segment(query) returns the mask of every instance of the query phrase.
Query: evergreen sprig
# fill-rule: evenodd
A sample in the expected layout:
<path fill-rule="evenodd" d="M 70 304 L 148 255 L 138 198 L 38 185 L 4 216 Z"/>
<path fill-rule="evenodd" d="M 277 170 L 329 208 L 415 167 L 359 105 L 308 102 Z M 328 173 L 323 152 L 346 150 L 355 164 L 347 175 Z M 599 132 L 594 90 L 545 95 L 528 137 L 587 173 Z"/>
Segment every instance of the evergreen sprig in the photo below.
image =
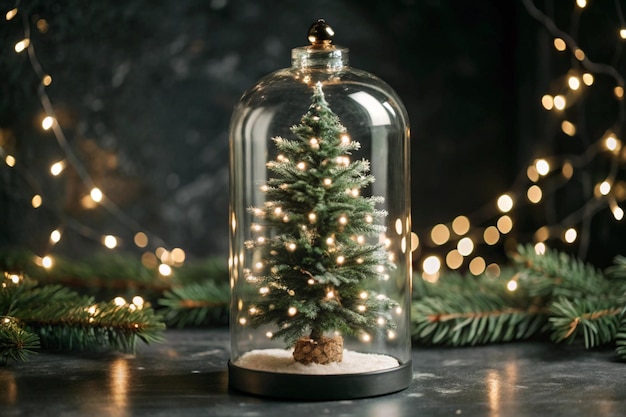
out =
<path fill-rule="evenodd" d="M 497 279 L 483 275 L 476 277 L 455 275 L 443 276 L 435 285 L 424 281 L 415 286 L 419 289 L 415 296 L 412 308 L 412 335 L 417 344 L 437 344 L 461 346 L 526 339 L 538 335 L 550 334 L 551 341 L 570 343 L 582 337 L 587 349 L 614 343 L 618 357 L 626 361 L 626 258 L 616 257 L 615 265 L 603 272 L 567 254 L 549 249 L 541 254 L 536 253 L 532 245 L 519 246 L 512 258 L 516 267 Z"/>
<path fill-rule="evenodd" d="M 190 283 L 181 287 L 174 288 L 165 292 L 163 298 L 159 300 L 159 304 L 165 308 L 164 315 L 166 322 L 170 325 L 180 327 L 223 324 L 228 323 L 228 316 L 230 300 L 230 289 L 227 279 L 221 282 L 213 281 Z"/>
<path fill-rule="evenodd" d="M 0 313 L 4 318 L 5 324 L 2 334 L 7 337 L 0 351 L 0 358 L 20 360 L 25 360 L 30 352 L 36 349 L 38 344 L 44 349 L 71 350 L 110 350 L 133 351 L 138 340 L 148 343 L 159 341 L 165 326 L 159 317 L 149 305 L 119 304 L 115 302 L 95 302 L 93 297 L 82 295 L 60 285 L 39 285 L 36 281 L 14 275 L 5 274 L 0 277 Z"/>

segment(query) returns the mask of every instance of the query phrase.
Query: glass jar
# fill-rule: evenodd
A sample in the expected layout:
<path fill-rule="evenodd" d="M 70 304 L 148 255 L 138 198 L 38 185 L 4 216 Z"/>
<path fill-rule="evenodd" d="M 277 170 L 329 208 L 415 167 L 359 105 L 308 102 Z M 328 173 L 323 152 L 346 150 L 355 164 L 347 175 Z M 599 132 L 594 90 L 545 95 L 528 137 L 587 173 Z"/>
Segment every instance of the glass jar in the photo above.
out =
<path fill-rule="evenodd" d="M 412 380 L 410 324 L 411 283 L 411 246 L 409 132 L 407 112 L 395 92 L 383 81 L 367 72 L 348 67 L 348 49 L 332 44 L 332 30 L 321 18 L 308 30 L 311 45 L 292 49 L 292 66 L 267 75 L 242 96 L 233 113 L 230 128 L 230 204 L 231 356 L 229 363 L 229 383 L 232 388 L 257 395 L 297 399 L 348 399 L 385 394 L 405 389 Z"/>

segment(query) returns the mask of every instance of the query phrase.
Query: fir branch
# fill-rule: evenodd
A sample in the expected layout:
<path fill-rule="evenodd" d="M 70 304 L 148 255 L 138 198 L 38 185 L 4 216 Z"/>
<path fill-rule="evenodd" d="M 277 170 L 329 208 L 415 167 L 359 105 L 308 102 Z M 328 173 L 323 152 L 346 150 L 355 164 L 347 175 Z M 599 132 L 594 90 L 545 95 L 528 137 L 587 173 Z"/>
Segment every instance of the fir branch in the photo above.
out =
<path fill-rule="evenodd" d="M 545 321 L 545 311 L 535 306 L 523 307 L 510 307 L 503 298 L 492 294 L 478 294 L 450 294 L 447 298 L 433 297 L 427 297 L 413 303 L 412 310 L 412 332 L 413 338 L 417 343 L 430 345 L 439 344 L 456 346 L 484 344 L 526 339 L 541 331 Z"/>
<path fill-rule="evenodd" d="M 166 321 L 169 325 L 178 327 L 208 325 L 224 324 L 228 322 L 228 315 L 230 299 L 230 289 L 227 281 L 219 282 L 214 282 L 211 281 L 202 283 L 192 283 L 182 287 L 175 288 L 165 292 L 163 298 L 159 300 L 159 304 L 164 307 L 163 315 Z"/>
<path fill-rule="evenodd" d="M 21 362 L 28 360 L 30 356 L 38 350 L 40 346 L 39 338 L 36 334 L 26 330 L 17 324 L 15 319 L 11 317 L 2 317 L 0 320 L 0 366 L 6 366 L 10 360 Z"/>
<path fill-rule="evenodd" d="M 603 298 L 611 293 L 611 286 L 600 271 L 588 264 L 565 253 L 549 249 L 542 254 L 537 254 L 532 245 L 519 245 L 516 253 L 511 256 L 519 269 L 519 283 L 529 290 L 529 295 L 549 299 L 562 296 L 572 299 L 579 298 Z"/>
<path fill-rule="evenodd" d="M 572 342 L 578 334 L 582 332 L 585 345 L 587 349 L 606 344 L 615 340 L 620 323 L 621 307 L 616 307 L 614 303 L 607 301 L 591 301 L 582 299 L 572 300 L 561 297 L 551 305 L 549 322 L 552 328 L 552 340 L 556 342 Z"/>
<path fill-rule="evenodd" d="M 38 336 L 42 348 L 65 350 L 100 350 L 105 349 L 127 351 L 134 351 L 138 340 L 148 343 L 159 341 L 165 326 L 149 305 L 123 304 L 113 302 L 102 302 L 96 303 L 92 297 L 81 295 L 60 285 L 46 285 L 42 286 L 26 277 L 21 279 L 4 279 L 0 287 L 0 314 L 12 317 L 21 328 Z M 11 340 L 19 344 L 18 334 L 14 334 Z"/>

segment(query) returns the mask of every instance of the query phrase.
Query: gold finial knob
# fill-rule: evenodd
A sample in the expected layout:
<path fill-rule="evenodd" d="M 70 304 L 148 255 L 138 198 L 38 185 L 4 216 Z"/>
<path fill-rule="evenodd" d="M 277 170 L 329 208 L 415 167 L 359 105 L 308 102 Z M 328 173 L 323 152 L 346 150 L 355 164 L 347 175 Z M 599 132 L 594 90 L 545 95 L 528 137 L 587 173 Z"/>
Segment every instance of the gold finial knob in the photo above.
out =
<path fill-rule="evenodd" d="M 314 46 L 323 46 L 331 44 L 334 33 L 333 29 L 326 23 L 324 19 L 318 19 L 310 28 L 308 32 L 308 39 L 310 43 Z"/>

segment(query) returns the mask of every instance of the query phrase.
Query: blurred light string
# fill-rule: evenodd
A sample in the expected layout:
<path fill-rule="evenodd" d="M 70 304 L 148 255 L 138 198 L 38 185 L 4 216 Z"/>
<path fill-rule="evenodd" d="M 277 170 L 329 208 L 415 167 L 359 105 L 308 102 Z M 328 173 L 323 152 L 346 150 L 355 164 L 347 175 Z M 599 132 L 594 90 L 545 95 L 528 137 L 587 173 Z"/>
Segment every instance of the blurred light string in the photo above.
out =
<path fill-rule="evenodd" d="M 470 273 L 477 275 L 484 273 L 499 276 L 501 266 L 496 263 L 487 264 L 483 257 L 475 255 L 478 245 L 499 245 L 504 237 L 514 231 L 512 214 L 524 204 L 536 205 L 541 203 L 571 182 L 576 173 L 579 178 L 586 200 L 583 205 L 556 219 L 555 215 L 548 213 L 546 223 L 535 231 L 532 237 L 537 253 L 543 252 L 549 239 L 558 238 L 566 244 L 578 243 L 578 256 L 582 258 L 586 256 L 589 246 L 591 220 L 595 214 L 609 207 L 616 221 L 622 220 L 625 211 L 617 204 L 626 198 L 626 182 L 617 180 L 620 169 L 620 163 L 626 161 L 626 147 L 622 148 L 620 137 L 626 117 L 624 98 L 624 78 L 614 66 L 591 61 L 572 36 L 557 27 L 554 21 L 536 7 L 532 0 L 522 0 L 529 15 L 543 25 L 553 38 L 555 49 L 560 52 L 567 50 L 572 54 L 572 67 L 580 66 L 587 71 L 582 74 L 578 69 L 570 70 L 558 89 L 570 93 L 594 85 L 594 75 L 607 75 L 614 81 L 613 97 L 618 103 L 617 120 L 604 134 L 592 141 L 582 153 L 534 157 L 516 177 L 509 191 L 470 214 L 457 216 L 453 221 L 436 225 L 421 232 L 422 247 L 417 262 L 421 265 L 423 279 L 436 281 L 445 266 L 452 271 L 466 265 Z M 564 93 L 555 95 L 545 94 L 540 101 L 544 109 L 557 114 L 562 132 L 571 137 L 587 135 L 586 131 L 565 118 L 565 109 L 576 101 Z M 608 156 L 610 160 L 607 174 L 602 181 L 595 183 L 590 172 L 584 169 L 600 156 Z M 626 39 L 626 25 L 619 2 L 615 0 L 615 6 L 621 27 L 615 32 L 619 42 Z M 576 0 L 571 27 L 577 28 L 581 13 L 587 6 L 586 0 Z M 622 47 L 618 42 L 613 62 L 616 67 L 620 59 Z M 445 248 L 448 253 L 441 259 L 438 254 Z"/>
<path fill-rule="evenodd" d="M 140 248 L 148 247 L 148 239 L 153 241 L 150 246 L 155 247 L 159 245 L 167 246 L 164 240 L 154 234 L 150 234 L 150 239 L 142 227 L 122 210 L 97 187 L 85 166 L 78 157 L 68 142 L 64 132 L 58 121 L 54 108 L 49 97 L 46 92 L 46 87 L 52 83 L 52 77 L 44 71 L 37 57 L 32 40 L 28 14 L 19 9 L 20 0 L 16 0 L 14 8 L 4 14 L 7 21 L 12 20 L 16 15 L 21 14 L 24 34 L 24 38 L 15 44 L 14 50 L 18 54 L 26 50 L 33 70 L 40 81 L 37 90 L 38 97 L 46 115 L 42 122 L 42 129 L 52 131 L 68 163 L 73 167 L 81 181 L 90 192 L 90 198 L 97 204 L 101 206 L 126 228 L 135 233 L 135 245 Z M 54 213 L 64 226 L 71 228 L 82 235 L 99 242 L 111 250 L 121 245 L 118 237 L 111 235 L 104 235 L 70 217 L 64 215 L 57 210 L 44 206 Z M 0 146 L 0 155 L 8 166 L 16 170 L 36 193 L 32 200 L 32 207 L 37 208 L 43 207 L 42 188 L 28 169 L 21 169 L 15 157 Z M 180 265 L 184 259 L 184 251 L 179 248 L 174 248 L 178 255 L 176 261 L 172 261 L 169 256 L 171 252 L 161 247 L 157 247 L 157 257 L 142 257 L 142 260 L 159 258 L 164 263 Z M 52 164 L 51 171 L 53 176 L 59 175 L 64 169 L 65 161 Z M 60 230 L 56 229 L 51 233 L 50 244 L 54 246 L 61 238 Z M 171 269 L 160 267 L 161 275 L 169 275 Z M 157 266 L 155 262 L 147 262 L 153 266 Z"/>

